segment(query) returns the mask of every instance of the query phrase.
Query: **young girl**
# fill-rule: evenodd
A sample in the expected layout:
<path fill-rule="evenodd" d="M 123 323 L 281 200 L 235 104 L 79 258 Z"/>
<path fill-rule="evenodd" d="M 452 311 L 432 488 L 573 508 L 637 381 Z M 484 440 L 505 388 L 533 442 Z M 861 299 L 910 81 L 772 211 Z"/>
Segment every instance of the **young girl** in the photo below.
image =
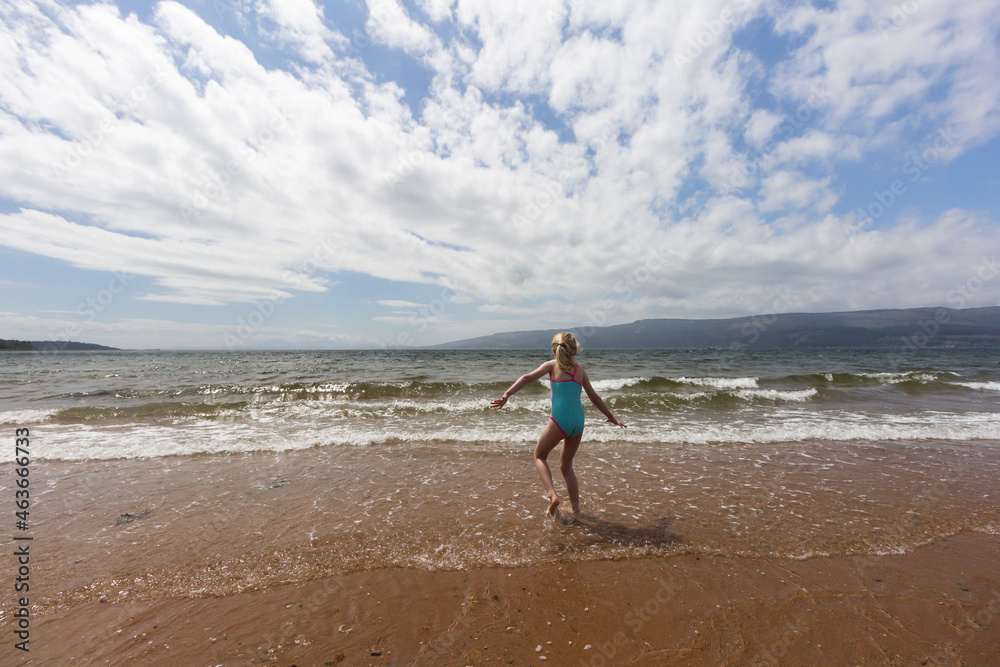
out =
<path fill-rule="evenodd" d="M 547 456 L 560 441 L 564 441 L 560 457 L 560 468 L 566 482 L 573 513 L 579 513 L 579 498 L 578 485 L 572 466 L 572 460 L 580 444 L 584 427 L 584 412 L 580 398 L 581 388 L 585 390 L 591 402 L 607 417 L 607 422 L 626 428 L 624 424 L 617 420 L 593 388 L 586 373 L 574 360 L 578 350 L 576 339 L 570 332 L 556 334 L 552 340 L 552 351 L 554 359 L 544 363 L 536 370 L 522 376 L 498 399 L 491 402 L 491 407 L 502 408 L 510 397 L 525 386 L 547 374 L 550 378 L 552 394 L 552 406 L 550 419 L 540 435 L 534 453 L 534 461 L 550 499 L 546 515 L 553 515 L 560 502 L 555 491 L 551 472 L 547 462 Z"/>

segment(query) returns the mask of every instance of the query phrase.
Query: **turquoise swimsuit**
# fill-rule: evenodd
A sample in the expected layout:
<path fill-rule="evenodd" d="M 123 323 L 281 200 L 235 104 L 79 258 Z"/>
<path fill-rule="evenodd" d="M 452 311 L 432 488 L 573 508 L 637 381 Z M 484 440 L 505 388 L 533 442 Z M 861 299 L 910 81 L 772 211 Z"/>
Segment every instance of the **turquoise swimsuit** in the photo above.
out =
<path fill-rule="evenodd" d="M 582 386 L 574 379 L 579 367 L 578 364 L 573 372 L 570 380 L 557 381 L 553 380 L 550 372 L 550 380 L 552 393 L 551 402 L 551 419 L 563 433 L 564 437 L 575 437 L 581 435 L 584 429 L 584 412 L 580 397 Z"/>

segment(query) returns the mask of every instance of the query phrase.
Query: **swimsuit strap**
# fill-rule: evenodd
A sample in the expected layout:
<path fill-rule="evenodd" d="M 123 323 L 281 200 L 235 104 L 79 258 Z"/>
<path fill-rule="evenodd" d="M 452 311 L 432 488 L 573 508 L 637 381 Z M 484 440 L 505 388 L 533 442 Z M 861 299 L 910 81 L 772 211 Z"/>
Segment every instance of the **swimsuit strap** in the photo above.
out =
<path fill-rule="evenodd" d="M 575 381 L 575 374 L 578 370 L 579 368 L 579 364 L 577 364 L 574 369 L 573 373 L 571 375 L 571 381 Z M 550 381 L 554 381 L 552 372 L 550 371 L 548 374 Z M 557 381 L 560 382 L 565 382 L 563 381 Z"/>

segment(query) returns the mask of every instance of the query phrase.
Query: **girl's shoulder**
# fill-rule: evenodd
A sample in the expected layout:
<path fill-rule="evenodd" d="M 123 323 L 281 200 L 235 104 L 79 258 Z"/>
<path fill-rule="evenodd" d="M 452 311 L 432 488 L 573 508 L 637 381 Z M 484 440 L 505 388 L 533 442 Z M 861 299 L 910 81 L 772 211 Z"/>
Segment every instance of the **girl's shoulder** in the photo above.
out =
<path fill-rule="evenodd" d="M 539 370 L 543 371 L 551 375 L 555 368 L 558 368 L 557 363 L 553 358 L 541 364 Z"/>

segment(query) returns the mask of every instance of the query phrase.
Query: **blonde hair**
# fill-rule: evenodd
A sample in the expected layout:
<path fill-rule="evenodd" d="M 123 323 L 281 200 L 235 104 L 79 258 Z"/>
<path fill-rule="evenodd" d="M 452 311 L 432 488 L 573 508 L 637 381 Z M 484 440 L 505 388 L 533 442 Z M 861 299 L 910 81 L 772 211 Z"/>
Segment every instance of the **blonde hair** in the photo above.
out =
<path fill-rule="evenodd" d="M 574 360 L 579 348 L 575 337 L 570 332 L 563 332 L 555 335 L 552 340 L 552 351 L 560 368 L 568 373 L 572 373 L 575 367 Z"/>

